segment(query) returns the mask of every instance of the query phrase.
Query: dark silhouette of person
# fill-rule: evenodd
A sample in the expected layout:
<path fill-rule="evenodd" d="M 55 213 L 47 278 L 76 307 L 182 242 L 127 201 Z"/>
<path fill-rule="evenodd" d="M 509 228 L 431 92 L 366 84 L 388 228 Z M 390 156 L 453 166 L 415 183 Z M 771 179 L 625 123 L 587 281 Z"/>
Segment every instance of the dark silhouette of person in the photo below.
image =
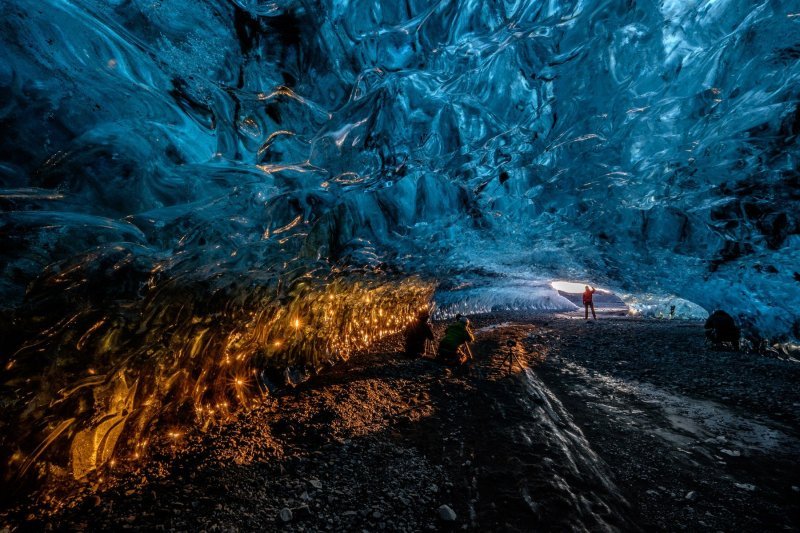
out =
<path fill-rule="evenodd" d="M 596 315 L 593 303 L 593 295 L 595 292 L 597 290 L 586 285 L 585 290 L 583 294 L 582 300 L 585 307 L 585 320 L 588 320 L 589 312 L 590 307 L 592 314 L 594 320 L 596 320 Z"/>
<path fill-rule="evenodd" d="M 730 343 L 735 351 L 739 351 L 740 329 L 736 324 L 732 316 L 721 310 L 715 310 L 709 317 L 705 323 L 704 327 L 707 339 L 711 344 L 714 349 L 720 349 L 724 343 Z"/>
<path fill-rule="evenodd" d="M 467 343 L 474 341 L 475 338 L 471 330 L 469 320 L 459 314 L 456 321 L 448 326 L 439 344 L 437 352 L 437 359 L 447 364 L 459 366 L 463 365 L 473 358 L 472 354 Z"/>
<path fill-rule="evenodd" d="M 426 351 L 426 342 L 429 340 L 434 341 L 434 335 L 432 327 L 429 321 L 430 314 L 427 309 L 423 309 L 418 314 L 415 321 L 407 329 L 405 335 L 405 355 L 412 358 L 418 358 L 423 356 Z"/>

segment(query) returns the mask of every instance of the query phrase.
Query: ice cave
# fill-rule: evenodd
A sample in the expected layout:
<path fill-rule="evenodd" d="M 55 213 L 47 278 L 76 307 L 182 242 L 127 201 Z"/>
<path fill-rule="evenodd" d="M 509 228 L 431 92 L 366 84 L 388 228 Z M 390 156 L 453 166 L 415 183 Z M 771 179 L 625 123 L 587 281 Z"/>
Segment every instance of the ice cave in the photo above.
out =
<path fill-rule="evenodd" d="M 733 355 L 771 376 L 797 377 L 800 301 L 800 3 L 790 0 L 0 0 L 0 273 L 0 347 L 3 369 L 1 426 L 3 522 L 23 529 L 30 513 L 17 510 L 18 493 L 50 495 L 102 490 L 117 469 L 147 468 L 166 453 L 206 436 L 317 376 L 400 337 L 424 307 L 440 328 L 462 316 L 473 317 L 476 353 L 522 353 L 532 412 L 546 405 L 536 431 L 562 433 L 565 458 L 598 478 L 591 482 L 552 470 L 574 497 L 563 496 L 570 522 L 555 521 L 527 484 L 515 519 L 532 512 L 538 522 L 514 522 L 510 530 L 703 528 L 683 514 L 663 523 L 626 511 L 633 488 L 611 489 L 615 460 L 591 449 L 590 433 L 546 379 L 547 356 L 540 376 L 528 357 L 550 341 L 542 332 L 505 339 L 521 312 L 545 329 L 583 315 L 582 286 L 598 286 L 616 312 L 595 325 L 590 337 L 602 344 L 604 324 L 633 323 L 676 331 L 675 344 L 700 334 L 708 314 L 723 309 L 734 320 L 751 352 Z M 452 497 L 433 506 L 431 522 L 387 522 L 385 508 L 330 521 L 331 530 L 448 527 L 507 530 L 493 515 L 501 504 L 470 511 Z M 771 383 L 781 423 L 790 449 L 798 443 L 798 398 Z M 314 528 L 314 485 L 302 503 L 281 505 L 274 526 Z M 633 386 L 604 378 L 593 390 L 614 386 L 660 405 L 678 405 L 676 398 L 644 387 L 661 362 L 654 362 Z M 37 515 L 29 527 L 73 528 L 92 513 L 81 507 Z M 776 516 L 800 516 L 796 503 L 761 503 Z M 566 330 L 549 338 L 573 347 L 585 341 Z M 180 530 L 211 527 L 190 521 L 157 523 Z M 735 523 L 740 530 L 783 526 L 783 522 Z M 721 461 L 747 457 L 726 443 Z M 720 518 L 704 519 L 719 530 L 734 526 Z M 675 406 L 665 420 L 696 412 Z M 571 362 L 565 375 L 590 379 Z M 261 528 L 234 520 L 240 530 Z M 695 496 L 678 496 L 698 508 Z"/>

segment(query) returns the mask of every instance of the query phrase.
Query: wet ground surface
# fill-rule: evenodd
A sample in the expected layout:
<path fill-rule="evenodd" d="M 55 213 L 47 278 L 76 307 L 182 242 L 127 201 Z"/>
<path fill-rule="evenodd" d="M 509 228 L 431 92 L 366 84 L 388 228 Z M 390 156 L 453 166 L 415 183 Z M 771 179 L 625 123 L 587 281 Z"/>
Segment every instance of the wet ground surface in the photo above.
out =
<path fill-rule="evenodd" d="M 560 399 L 597 453 L 603 458 L 634 507 L 636 523 L 665 530 L 683 529 L 740 531 L 797 530 L 800 525 L 800 476 L 798 466 L 798 436 L 800 399 L 796 386 L 800 371 L 795 363 L 740 353 L 703 351 L 703 331 L 699 324 L 676 322 L 607 320 L 594 323 L 573 323 L 558 326 L 550 358 L 535 371 Z"/>
<path fill-rule="evenodd" d="M 227 425 L 159 446 L 148 464 L 138 471 L 118 473 L 100 487 L 87 488 L 49 515 L 54 502 L 42 500 L 7 517 L 10 525 L 24 529 L 95 530 L 108 528 L 193 531 L 270 530 L 310 531 L 539 530 L 797 530 L 800 523 L 800 454 L 800 364 L 751 355 L 706 351 L 701 323 L 603 318 L 594 323 L 567 317 L 498 315 L 476 319 L 475 367 L 467 373 L 428 361 L 403 359 L 395 339 L 383 343 L 374 353 L 361 355 L 281 396 L 272 398 Z"/>

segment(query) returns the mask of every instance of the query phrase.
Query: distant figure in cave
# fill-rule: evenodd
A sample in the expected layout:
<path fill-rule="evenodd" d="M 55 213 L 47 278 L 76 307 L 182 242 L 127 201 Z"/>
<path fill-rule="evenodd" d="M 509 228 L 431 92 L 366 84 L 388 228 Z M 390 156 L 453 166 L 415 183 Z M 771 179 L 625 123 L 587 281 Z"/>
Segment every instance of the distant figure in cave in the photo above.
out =
<path fill-rule="evenodd" d="M 405 354 L 411 358 L 418 358 L 424 356 L 426 352 L 427 340 L 434 341 L 434 335 L 432 327 L 429 321 L 430 315 L 428 309 L 423 309 L 418 314 L 414 323 L 411 324 L 406 331 L 405 338 Z"/>
<path fill-rule="evenodd" d="M 468 343 L 474 341 L 475 338 L 471 330 L 469 319 L 459 314 L 456 321 L 447 327 L 444 335 L 439 344 L 437 352 L 437 359 L 446 364 L 459 366 L 465 364 L 473 359 Z"/>
<path fill-rule="evenodd" d="M 586 285 L 585 290 L 583 294 L 583 303 L 585 307 L 585 320 L 588 320 L 589 313 L 589 309 L 591 308 L 592 316 L 595 321 L 596 319 L 596 315 L 593 303 L 593 295 L 595 292 L 597 290 Z"/>
<path fill-rule="evenodd" d="M 722 349 L 724 344 L 729 343 L 735 352 L 739 350 L 740 330 L 736 324 L 732 316 L 721 310 L 716 310 L 708 318 L 704 326 L 707 340 L 713 349 Z"/>

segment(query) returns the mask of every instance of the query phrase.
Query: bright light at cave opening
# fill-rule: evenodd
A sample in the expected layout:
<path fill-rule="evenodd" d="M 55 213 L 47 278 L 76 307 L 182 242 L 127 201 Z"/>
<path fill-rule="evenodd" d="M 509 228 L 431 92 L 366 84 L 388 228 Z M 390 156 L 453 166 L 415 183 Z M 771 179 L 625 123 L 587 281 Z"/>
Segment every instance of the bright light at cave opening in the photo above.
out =
<path fill-rule="evenodd" d="M 595 287 L 590 284 L 586 283 L 582 283 L 561 281 L 555 281 L 550 284 L 555 290 L 570 293 L 583 293 L 585 289 L 586 285 Z"/>

